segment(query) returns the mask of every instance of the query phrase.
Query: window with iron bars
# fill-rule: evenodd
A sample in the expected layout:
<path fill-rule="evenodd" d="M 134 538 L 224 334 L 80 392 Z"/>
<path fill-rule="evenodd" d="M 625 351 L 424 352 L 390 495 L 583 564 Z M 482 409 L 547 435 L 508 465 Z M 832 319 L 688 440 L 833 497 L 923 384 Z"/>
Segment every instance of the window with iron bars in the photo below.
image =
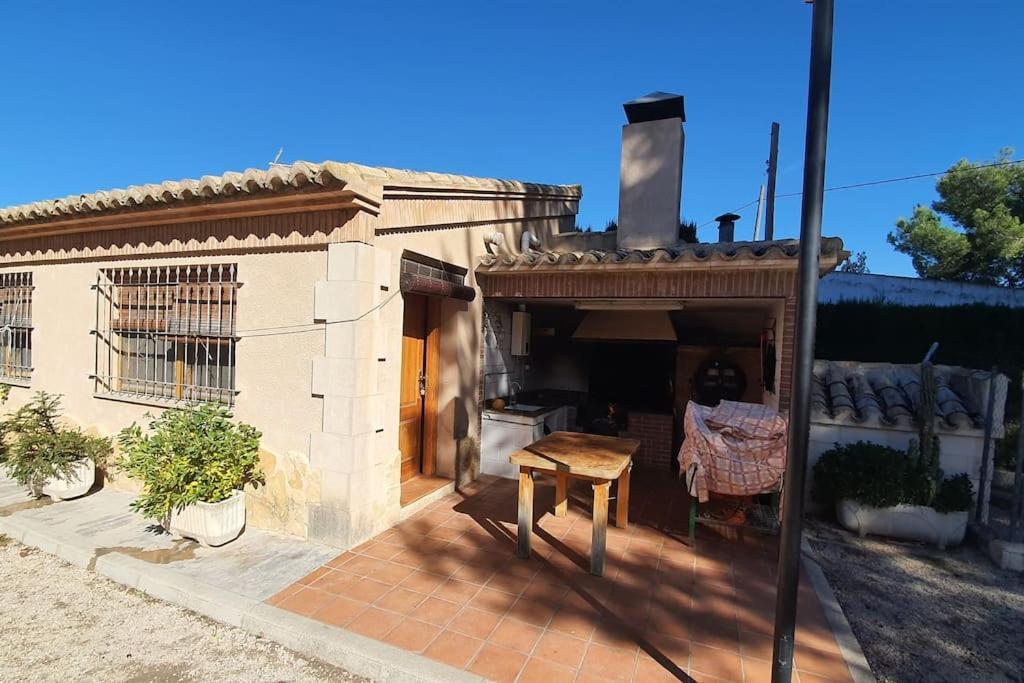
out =
<path fill-rule="evenodd" d="M 235 322 L 238 283 L 236 264 L 216 264 L 107 269 L 99 271 L 96 287 L 97 303 L 95 393 L 159 403 L 214 402 L 231 405 L 235 395 Z"/>
<path fill-rule="evenodd" d="M 30 382 L 32 368 L 32 296 L 33 288 L 31 272 L 10 272 L 0 274 L 0 381 L 22 384 Z"/>

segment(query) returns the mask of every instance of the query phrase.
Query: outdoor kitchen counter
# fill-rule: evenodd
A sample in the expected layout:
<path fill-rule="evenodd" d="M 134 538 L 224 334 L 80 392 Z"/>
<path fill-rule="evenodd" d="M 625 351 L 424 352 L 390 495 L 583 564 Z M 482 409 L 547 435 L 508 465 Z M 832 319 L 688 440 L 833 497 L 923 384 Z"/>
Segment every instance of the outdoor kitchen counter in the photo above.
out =
<path fill-rule="evenodd" d="M 514 407 L 506 407 L 500 410 L 496 410 L 491 408 L 485 409 L 483 412 L 487 418 L 524 424 L 536 424 L 552 413 L 564 407 L 560 405 L 547 405 L 541 406 L 528 404 L 530 409 L 525 410 Z"/>
<path fill-rule="evenodd" d="M 607 531 L 609 490 L 612 481 L 618 481 L 615 521 L 617 527 L 624 528 L 628 525 L 629 488 L 632 459 L 639 449 L 641 442 L 632 439 L 568 432 L 555 432 L 510 455 L 510 463 L 519 466 L 518 555 L 523 558 L 529 558 L 533 517 L 533 472 L 538 471 L 556 476 L 555 516 L 564 516 L 567 511 L 569 477 L 590 480 L 594 493 L 591 562 L 591 573 L 598 576 L 603 575 L 605 560 L 605 546 Z"/>

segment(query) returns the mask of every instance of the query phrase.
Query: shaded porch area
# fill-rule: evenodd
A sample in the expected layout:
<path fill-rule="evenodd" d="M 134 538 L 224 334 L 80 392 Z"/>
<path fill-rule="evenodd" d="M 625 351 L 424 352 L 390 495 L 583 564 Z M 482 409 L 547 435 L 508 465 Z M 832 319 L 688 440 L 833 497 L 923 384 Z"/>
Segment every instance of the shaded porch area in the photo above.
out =
<path fill-rule="evenodd" d="M 553 516 L 554 480 L 539 476 L 535 489 L 533 556 L 528 560 L 516 559 L 517 482 L 485 476 L 352 551 L 343 553 L 268 600 L 276 606 L 369 636 L 498 681 L 681 680 L 714 681 L 769 681 L 775 590 L 776 539 L 752 534 L 730 542 L 699 529 L 696 549 L 686 545 L 689 498 L 671 473 L 635 467 L 628 529 L 608 528 L 606 573 L 602 578 L 589 575 L 591 528 L 589 485 L 572 489 L 567 517 Z M 801 580 L 794 679 L 806 683 L 852 680 L 813 588 Z"/>

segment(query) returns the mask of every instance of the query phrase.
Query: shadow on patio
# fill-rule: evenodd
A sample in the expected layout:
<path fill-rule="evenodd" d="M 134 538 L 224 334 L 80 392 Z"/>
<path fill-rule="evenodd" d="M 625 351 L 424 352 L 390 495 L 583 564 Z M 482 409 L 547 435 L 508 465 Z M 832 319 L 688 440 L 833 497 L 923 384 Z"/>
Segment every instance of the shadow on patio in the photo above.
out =
<path fill-rule="evenodd" d="M 608 528 L 606 575 L 597 578 L 587 573 L 591 531 L 589 487 L 574 488 L 567 517 L 549 515 L 554 499 L 554 481 L 539 477 L 536 488 L 533 557 L 524 561 L 515 557 L 517 482 L 485 476 L 352 551 L 344 553 L 269 600 L 271 604 L 408 649 L 495 680 L 542 681 L 630 680 L 769 681 L 775 589 L 775 539 L 752 536 L 733 543 L 699 532 L 696 550 L 685 545 L 688 497 L 672 476 L 636 469 L 633 476 L 629 529 Z M 794 678 L 804 683 L 851 680 L 813 588 L 801 582 Z"/>

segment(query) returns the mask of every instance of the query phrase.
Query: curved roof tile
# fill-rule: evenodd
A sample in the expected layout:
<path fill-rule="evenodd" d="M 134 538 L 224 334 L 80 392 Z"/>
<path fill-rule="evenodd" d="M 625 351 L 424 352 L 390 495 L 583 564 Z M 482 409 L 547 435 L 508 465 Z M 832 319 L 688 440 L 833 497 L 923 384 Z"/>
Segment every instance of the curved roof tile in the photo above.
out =
<path fill-rule="evenodd" d="M 771 241 L 690 244 L 684 243 L 671 247 L 646 250 L 606 250 L 526 252 L 515 254 L 486 255 L 481 259 L 478 271 L 525 270 L 584 265 L 647 264 L 722 261 L 734 261 L 796 259 L 799 254 L 799 240 L 775 240 Z M 840 238 L 822 237 L 821 253 L 825 256 L 842 255 L 843 243 Z"/>
<path fill-rule="evenodd" d="M 434 187 L 452 189 L 543 194 L 579 199 L 581 192 L 579 185 L 552 185 L 434 173 L 427 173 L 330 161 L 318 163 L 297 161 L 287 165 L 275 165 L 267 169 L 247 169 L 241 172 L 228 172 L 218 176 L 209 175 L 199 178 L 132 186 L 0 208 L 0 226 L 31 222 L 82 217 L 114 211 L 166 205 L 195 200 L 214 200 L 313 187 L 347 187 L 365 196 L 379 198 L 382 187 Z"/>
<path fill-rule="evenodd" d="M 858 424 L 864 426 L 913 428 L 917 423 L 917 413 L 920 397 L 920 366 L 915 364 L 862 363 L 851 361 L 835 361 L 819 360 L 815 362 L 811 399 L 812 419 L 817 422 Z M 949 431 L 983 429 L 989 372 L 950 366 L 935 366 L 936 401 L 935 412 L 938 428 Z M 1001 437 L 1007 377 L 999 375 L 998 380 L 1003 386 L 1001 402 L 996 401 L 995 434 Z"/>

